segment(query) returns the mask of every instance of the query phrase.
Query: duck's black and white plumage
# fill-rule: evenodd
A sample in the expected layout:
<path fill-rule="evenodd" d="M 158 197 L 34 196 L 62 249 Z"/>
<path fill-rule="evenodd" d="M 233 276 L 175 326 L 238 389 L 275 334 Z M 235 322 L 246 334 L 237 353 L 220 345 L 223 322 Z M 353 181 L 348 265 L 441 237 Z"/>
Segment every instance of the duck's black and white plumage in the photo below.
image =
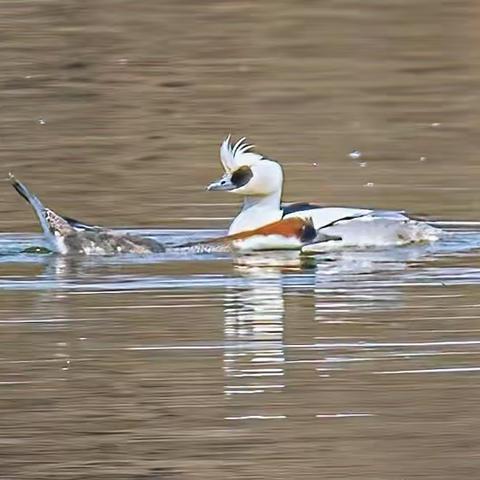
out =
<path fill-rule="evenodd" d="M 52 251 L 62 254 L 103 255 L 110 255 L 124 253 L 145 254 L 163 252 L 165 248 L 153 239 L 119 232 L 109 229 L 83 223 L 71 218 L 59 215 L 52 210 L 45 207 L 39 199 L 22 183 L 9 173 L 9 181 L 15 189 L 32 207 L 38 218 L 43 231 L 44 237 Z"/>
<path fill-rule="evenodd" d="M 307 203 L 285 205 L 281 203 L 283 180 L 283 172 L 279 163 L 252 151 L 253 146 L 246 143 L 244 138 L 233 144 L 228 136 L 221 145 L 220 156 L 225 173 L 221 179 L 209 185 L 206 189 L 214 191 L 218 190 L 231 192 L 243 196 L 243 207 L 230 225 L 229 234 L 235 234 L 245 231 L 253 230 L 280 220 L 295 217 L 310 219 L 323 243 L 326 238 L 338 238 L 337 242 L 344 246 L 375 246 L 396 245 L 417 242 L 437 240 L 442 232 L 426 223 L 409 218 L 404 212 L 345 207 L 328 207 Z M 315 251 L 318 242 L 313 241 L 310 245 L 302 246 L 303 250 Z"/>

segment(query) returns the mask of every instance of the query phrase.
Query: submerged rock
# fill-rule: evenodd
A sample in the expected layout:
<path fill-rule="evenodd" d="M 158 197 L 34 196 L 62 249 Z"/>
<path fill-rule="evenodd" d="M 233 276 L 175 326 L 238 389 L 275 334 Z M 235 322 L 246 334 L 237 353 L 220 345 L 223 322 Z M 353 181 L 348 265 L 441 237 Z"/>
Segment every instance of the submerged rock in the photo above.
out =
<path fill-rule="evenodd" d="M 22 252 L 22 253 L 29 254 L 36 254 L 45 255 L 53 253 L 51 250 L 45 247 L 39 246 L 34 246 L 26 248 Z"/>

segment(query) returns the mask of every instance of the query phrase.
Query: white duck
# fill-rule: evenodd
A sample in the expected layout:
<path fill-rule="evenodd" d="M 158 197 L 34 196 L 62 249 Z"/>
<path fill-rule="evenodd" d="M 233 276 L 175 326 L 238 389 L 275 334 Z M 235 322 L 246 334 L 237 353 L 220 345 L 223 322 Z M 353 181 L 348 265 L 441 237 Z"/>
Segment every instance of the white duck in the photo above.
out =
<path fill-rule="evenodd" d="M 308 203 L 282 204 L 283 171 L 279 163 L 252 151 L 253 145 L 246 144 L 245 137 L 233 144 L 229 135 L 223 142 L 220 149 L 220 157 L 225 173 L 222 178 L 206 187 L 210 191 L 228 191 L 244 197 L 243 207 L 230 226 L 228 235 L 233 235 L 246 231 L 250 231 L 281 220 L 296 217 L 311 220 L 318 236 L 310 245 L 304 246 L 303 249 L 312 251 L 324 249 L 324 242 L 333 239 L 335 244 L 343 246 L 375 246 L 398 245 L 416 242 L 434 241 L 440 237 L 442 231 L 424 222 L 409 218 L 403 212 L 344 207 L 326 207 Z"/>

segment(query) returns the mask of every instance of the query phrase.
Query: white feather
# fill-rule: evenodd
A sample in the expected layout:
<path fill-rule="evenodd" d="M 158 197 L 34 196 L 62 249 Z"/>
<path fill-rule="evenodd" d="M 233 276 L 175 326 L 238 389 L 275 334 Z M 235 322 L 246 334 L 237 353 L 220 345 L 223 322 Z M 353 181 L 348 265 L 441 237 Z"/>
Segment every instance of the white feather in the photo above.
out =
<path fill-rule="evenodd" d="M 221 161 L 225 171 L 229 174 L 242 166 L 250 166 L 263 158 L 261 155 L 249 151 L 254 147 L 254 145 L 248 144 L 244 136 L 233 145 L 231 141 L 231 135 L 228 135 L 221 145 L 220 154 Z"/>

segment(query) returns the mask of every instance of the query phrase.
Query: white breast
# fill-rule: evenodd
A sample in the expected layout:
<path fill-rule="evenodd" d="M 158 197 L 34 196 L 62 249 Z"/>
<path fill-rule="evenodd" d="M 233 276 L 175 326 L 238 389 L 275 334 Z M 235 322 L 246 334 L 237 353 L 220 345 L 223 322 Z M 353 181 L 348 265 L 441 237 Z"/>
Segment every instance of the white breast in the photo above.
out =
<path fill-rule="evenodd" d="M 280 220 L 282 217 L 282 210 L 269 210 L 262 208 L 251 207 L 251 208 L 242 211 L 233 221 L 229 229 L 229 236 L 237 233 L 256 229 Z"/>

